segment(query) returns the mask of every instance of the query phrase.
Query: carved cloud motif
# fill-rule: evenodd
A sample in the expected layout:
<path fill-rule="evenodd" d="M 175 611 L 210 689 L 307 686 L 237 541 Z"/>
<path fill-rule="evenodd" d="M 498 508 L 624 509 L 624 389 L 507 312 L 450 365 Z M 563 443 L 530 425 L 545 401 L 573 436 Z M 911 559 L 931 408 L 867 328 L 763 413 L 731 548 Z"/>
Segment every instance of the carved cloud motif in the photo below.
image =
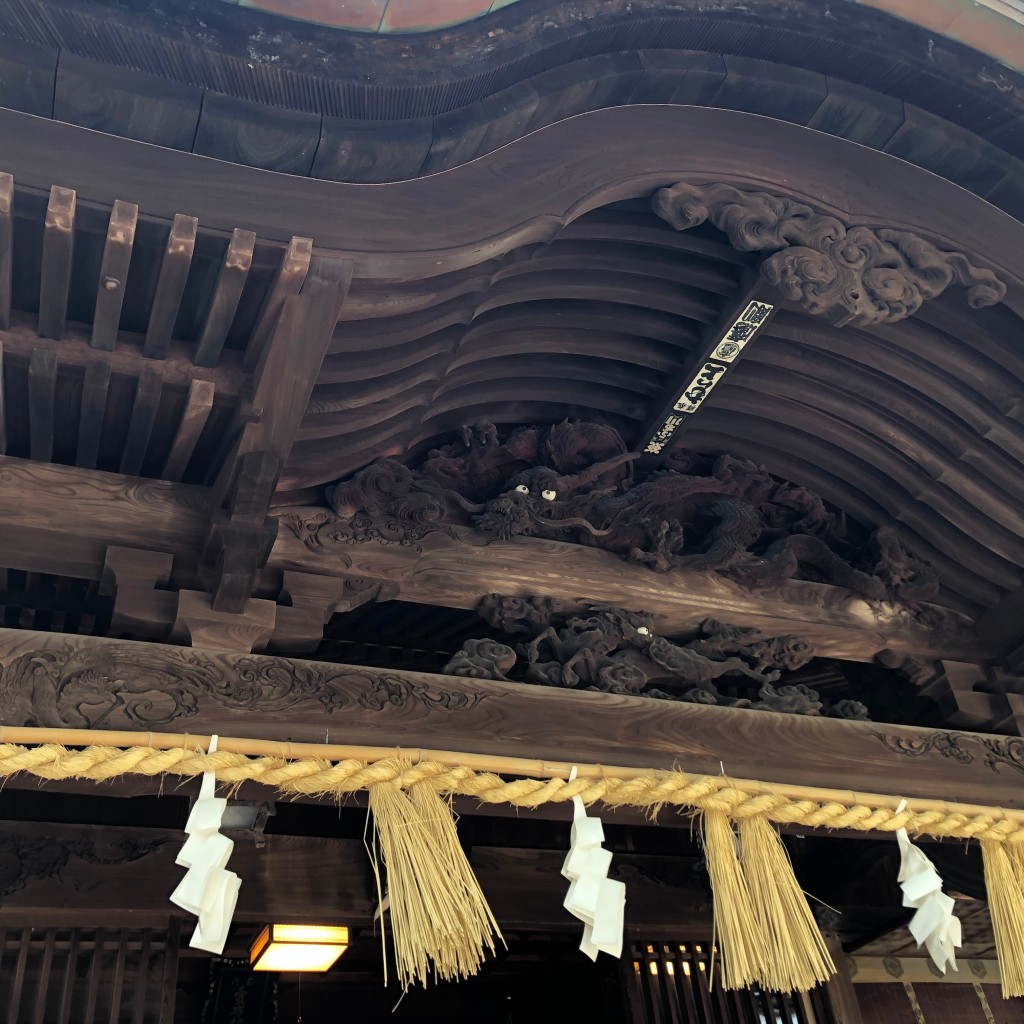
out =
<path fill-rule="evenodd" d="M 677 230 L 686 230 L 708 221 L 725 233 L 737 250 L 773 253 L 761 264 L 761 276 L 813 315 L 822 316 L 839 325 L 852 324 L 861 326 L 898 321 L 916 312 L 927 299 L 935 298 L 953 283 L 967 289 L 967 301 L 974 309 L 1001 302 L 1007 286 L 990 270 L 973 265 L 964 253 L 940 250 L 934 244 L 908 231 L 846 225 L 835 217 L 818 213 L 808 206 L 770 193 L 745 191 L 723 184 L 697 185 L 681 182 L 655 192 L 652 210 Z"/>

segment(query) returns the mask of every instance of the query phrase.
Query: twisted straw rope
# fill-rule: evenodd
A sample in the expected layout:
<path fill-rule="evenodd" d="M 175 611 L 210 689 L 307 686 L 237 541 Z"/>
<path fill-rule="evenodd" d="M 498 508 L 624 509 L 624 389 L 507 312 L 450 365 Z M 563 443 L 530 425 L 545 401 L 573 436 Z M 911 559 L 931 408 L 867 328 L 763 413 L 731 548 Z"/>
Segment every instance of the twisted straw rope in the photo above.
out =
<path fill-rule="evenodd" d="M 615 768 L 594 777 L 505 780 L 496 774 L 426 759 L 414 763 L 392 756 L 371 761 L 352 759 L 333 761 L 316 758 L 253 757 L 224 750 L 209 754 L 181 748 L 91 746 L 75 750 L 53 742 L 34 746 L 0 743 L 0 779 L 23 772 L 45 780 L 82 779 L 105 781 L 123 775 L 194 777 L 211 770 L 221 782 L 238 784 L 249 781 L 276 788 L 280 793 L 338 797 L 386 782 L 405 789 L 424 784 L 442 793 L 474 798 L 484 803 L 504 803 L 531 809 L 547 803 L 566 802 L 579 795 L 585 804 L 600 802 L 611 807 L 632 807 L 655 811 L 666 805 L 696 811 L 722 811 L 737 821 L 760 814 L 778 823 L 818 828 L 892 832 L 903 826 L 915 834 L 1024 844 L 1024 816 L 1017 812 L 950 804 L 918 811 L 908 808 L 900 812 L 879 804 L 892 798 L 861 796 L 863 802 L 845 803 L 831 798 L 822 790 L 820 800 L 795 798 L 769 782 L 742 786 L 723 776 L 691 776 L 678 771 L 646 771 L 617 776 Z"/>

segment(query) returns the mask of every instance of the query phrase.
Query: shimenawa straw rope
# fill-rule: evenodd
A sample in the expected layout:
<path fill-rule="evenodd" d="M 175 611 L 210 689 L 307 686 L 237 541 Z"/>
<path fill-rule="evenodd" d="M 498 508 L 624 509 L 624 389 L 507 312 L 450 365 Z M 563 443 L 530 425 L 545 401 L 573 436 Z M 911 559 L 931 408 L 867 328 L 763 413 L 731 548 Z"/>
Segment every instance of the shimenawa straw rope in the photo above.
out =
<path fill-rule="evenodd" d="M 208 738 L 147 733 L 147 746 L 139 745 L 139 733 L 17 728 L 0 728 L 0 779 L 21 772 L 43 779 L 85 778 L 101 782 L 124 774 L 196 776 L 212 770 L 223 783 L 258 782 L 288 794 L 337 797 L 385 783 L 399 791 L 421 786 L 434 792 L 529 808 L 579 797 L 585 802 L 654 810 L 666 806 L 704 814 L 716 837 L 709 842 L 720 856 L 728 852 L 722 822 L 733 844 L 732 823 L 756 819 L 818 828 L 892 832 L 903 826 L 917 835 L 981 840 L 985 856 L 986 878 L 1005 995 L 1024 994 L 1024 811 L 923 799 L 899 811 L 900 796 L 858 793 L 658 770 L 580 764 L 577 779 L 566 781 L 572 764 L 448 751 L 398 750 L 380 747 L 309 745 L 221 738 L 216 754 L 198 752 Z M 803 989 L 827 967 L 813 930 L 797 941 L 803 966 L 784 966 L 762 953 L 750 930 L 764 927 L 764 908 L 743 910 L 741 894 L 739 944 L 720 935 L 730 981 L 751 976 L 769 988 L 804 978 Z M 726 867 L 736 885 L 720 882 L 735 898 L 736 887 L 750 895 L 751 881 L 758 876 L 750 856 L 736 874 L 731 860 Z M 762 844 L 762 853 L 769 851 L 776 869 L 793 875 L 785 854 Z M 790 895 L 774 894 L 792 910 L 794 880 L 783 885 Z M 804 918 L 803 911 L 795 911 L 790 926 Z M 497 773 L 528 776 L 508 780 Z M 64 745 L 90 744 L 77 750 Z"/>

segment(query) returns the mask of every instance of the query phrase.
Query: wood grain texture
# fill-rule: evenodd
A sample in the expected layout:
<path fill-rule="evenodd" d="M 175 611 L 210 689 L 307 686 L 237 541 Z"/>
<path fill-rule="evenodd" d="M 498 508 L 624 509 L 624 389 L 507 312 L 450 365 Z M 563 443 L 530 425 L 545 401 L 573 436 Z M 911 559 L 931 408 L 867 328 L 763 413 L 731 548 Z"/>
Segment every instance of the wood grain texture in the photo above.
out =
<path fill-rule="evenodd" d="M 363 182 L 402 180 L 417 176 L 432 145 L 433 135 L 431 119 L 427 117 L 382 122 L 324 116 L 320 141 L 310 173 L 313 177 L 336 181 Z"/>
<path fill-rule="evenodd" d="M 215 386 L 214 382 L 195 379 L 190 383 L 185 405 L 176 432 L 161 473 L 162 480 L 180 481 L 183 476 L 211 412 L 215 394 Z"/>
<path fill-rule="evenodd" d="M 398 586 L 401 600 L 471 609 L 499 584 L 502 593 L 552 596 L 574 608 L 589 601 L 652 611 L 659 630 L 667 635 L 693 631 L 708 617 L 757 628 L 772 635 L 795 632 L 813 642 L 821 655 L 868 662 L 882 649 L 932 651 L 977 649 L 970 630 L 951 622 L 947 630 L 926 628 L 898 610 L 879 614 L 846 591 L 820 584 L 790 580 L 772 594 L 748 592 L 724 579 L 680 570 L 662 574 L 627 564 L 605 551 L 557 542 L 523 538 L 485 543 L 471 531 L 454 530 L 462 541 L 436 534 L 424 539 L 421 552 L 414 545 L 330 542 L 330 514 L 310 509 L 281 511 L 282 522 L 269 564 L 272 569 L 286 568 L 388 581 Z"/>
<path fill-rule="evenodd" d="M 306 175 L 310 172 L 320 135 L 320 115 L 258 104 L 208 91 L 205 96 L 193 147 L 193 152 L 227 161 L 235 161 L 268 170 L 295 175 Z"/>
<path fill-rule="evenodd" d="M 178 149 L 190 150 L 198 122 L 202 95 L 201 90 L 166 77 L 157 77 L 80 56 L 66 49 L 61 52 L 53 95 L 53 117 L 91 130 L 124 136 L 141 142 Z"/>
<path fill-rule="evenodd" d="M 28 373 L 29 393 L 30 453 L 33 461 L 50 462 L 53 456 L 54 430 L 54 408 L 57 365 L 57 357 L 53 351 L 37 348 L 31 354 Z"/>
<path fill-rule="evenodd" d="M 243 360 L 244 368 L 251 371 L 260 360 L 266 346 L 270 340 L 287 298 L 299 293 L 310 267 L 313 244 L 310 238 L 292 238 L 281 256 L 280 262 L 268 287 L 264 301 L 249 337 Z"/>
<path fill-rule="evenodd" d="M 128 430 L 123 446 L 119 472 L 129 476 L 137 475 L 141 472 L 157 416 L 163 385 L 163 381 L 158 366 L 151 365 L 144 368 L 137 381 Z"/>
<path fill-rule="evenodd" d="M 35 724 L 180 732 L 184 720 L 192 733 L 321 743 L 329 726 L 331 742 L 451 750 L 585 763 L 612 764 L 719 774 L 764 781 L 1020 808 L 1024 800 L 1019 780 L 1024 767 L 1020 741 L 921 728 L 727 708 L 573 690 L 198 649 L 5 629 L 0 632 L 0 711 L 6 725 Z"/>
<path fill-rule="evenodd" d="M 349 261 L 314 257 L 301 292 L 285 301 L 272 338 L 261 354 L 254 371 L 254 407 L 263 411 L 259 421 L 245 426 L 238 455 L 259 451 L 272 452 L 284 467 L 306 409 L 352 277 L 352 265 Z"/>
<path fill-rule="evenodd" d="M 256 236 L 253 232 L 235 228 L 226 248 L 205 320 L 196 347 L 194 358 L 195 365 L 210 367 L 217 365 L 237 308 L 252 262 Z"/>
<path fill-rule="evenodd" d="M 238 611 L 222 612 L 213 607 L 210 596 L 205 593 L 181 590 L 177 595 L 177 609 L 171 637 L 181 643 L 193 646 L 248 653 L 254 650 L 263 650 L 274 632 L 276 609 L 274 602 L 266 600 L 249 600 Z"/>
<path fill-rule="evenodd" d="M 118 200 L 112 208 L 97 285 L 96 300 L 92 334 L 92 347 L 111 352 L 116 343 L 134 241 L 138 212 L 137 205 Z"/>
<path fill-rule="evenodd" d="M 1020 285 L 1023 245 L 1011 228 L 1012 219 L 989 205 L 968 200 L 956 186 L 882 154 L 790 124 L 771 122 L 738 111 L 662 106 L 597 110 L 538 131 L 508 148 L 441 175 L 381 186 L 295 180 L 282 200 L 277 177 L 262 171 L 172 152 L 156 152 L 132 142 L 28 117 L 15 111 L 0 111 L 0 128 L 10 145 L 4 163 L 19 183 L 48 188 L 52 182 L 52 152 L 59 149 L 75 167 L 79 191 L 93 201 L 108 203 L 128 194 L 150 215 L 171 219 L 181 209 L 191 210 L 205 225 L 229 230 L 243 224 L 261 237 L 287 242 L 294 235 L 315 238 L 317 245 L 353 257 L 356 277 L 416 279 L 476 264 L 520 242 L 550 239 L 562 224 L 605 202 L 642 195 L 681 178 L 730 181 L 769 189 L 799 173 L 800 194 L 851 219 L 900 224 L 937 240 L 949 239 L 984 257 L 1000 274 Z M 160 184 L 142 195 L 138 183 L 149 180 Z M 840 188 L 836 186 L 835 166 L 847 168 Z M 691 139 L 702 138 L 701 152 L 694 154 Z M 934 210 L 944 211 L 941 230 L 934 220 Z M 496 180 L 501 182 L 502 202 L 495 203 Z M 1023 309 L 1020 290 L 1009 301 Z M 454 204 L 462 212 L 458 219 L 447 214 Z"/>
<path fill-rule="evenodd" d="M 58 339 L 62 337 L 66 318 L 72 259 L 76 203 L 76 194 L 74 190 L 53 185 L 51 189 L 47 209 L 44 233 L 39 306 L 39 334 L 45 338 Z"/>
<path fill-rule="evenodd" d="M 177 552 L 200 551 L 208 518 L 208 497 L 204 489 L 182 484 L 171 484 L 3 457 L 0 463 L 0 514 L 6 526 L 0 533 L 0 561 L 11 568 L 19 565 L 30 571 L 50 571 L 43 566 L 63 564 L 62 574 L 92 579 L 100 578 L 107 544 Z"/>
<path fill-rule="evenodd" d="M 3 172 L 0 176 L 0 329 L 7 329 L 10 323 L 13 262 L 13 227 L 12 214 L 14 191 L 13 177 Z"/>
<path fill-rule="evenodd" d="M 95 469 L 98 461 L 111 375 L 111 366 L 108 361 L 97 358 L 93 358 L 85 363 L 79 421 L 79 429 L 76 452 L 75 465 L 83 469 Z"/>
<path fill-rule="evenodd" d="M 164 358 L 170 348 L 172 336 L 194 251 L 198 227 L 197 218 L 176 214 L 170 227 L 165 251 L 150 312 L 143 352 L 149 358 Z"/>
<path fill-rule="evenodd" d="M 899 609 L 874 609 L 845 590 L 814 583 L 790 581 L 769 595 L 747 591 L 727 581 L 684 571 L 662 574 L 627 565 L 610 553 L 558 542 L 523 539 L 482 545 L 472 531 L 456 531 L 464 540 L 439 534 L 428 537 L 422 545 L 333 542 L 330 514 L 319 508 L 284 512 L 268 565 L 270 577 L 287 570 L 339 578 L 357 577 L 385 585 L 391 595 L 413 602 L 471 609 L 498 585 L 507 594 L 554 596 L 573 608 L 594 601 L 653 611 L 658 630 L 668 635 L 692 632 L 709 616 L 775 635 L 795 633 L 813 642 L 821 655 L 869 662 L 882 649 L 972 662 L 983 653 L 975 636 L 952 616 L 943 627 L 928 628 Z M 106 544 L 143 547 L 195 559 L 204 545 L 211 492 L 188 485 L 139 481 L 130 477 L 0 459 L 5 488 L 0 492 L 0 514 L 6 526 L 0 537 L 0 564 L 15 568 L 98 579 Z M 262 512 L 250 512 L 262 523 Z"/>

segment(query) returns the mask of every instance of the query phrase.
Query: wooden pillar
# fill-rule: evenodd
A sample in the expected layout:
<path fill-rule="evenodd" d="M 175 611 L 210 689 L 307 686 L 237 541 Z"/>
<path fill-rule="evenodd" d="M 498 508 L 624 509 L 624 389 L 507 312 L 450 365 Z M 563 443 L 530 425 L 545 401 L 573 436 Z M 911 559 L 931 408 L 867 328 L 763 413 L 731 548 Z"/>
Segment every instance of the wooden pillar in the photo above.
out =
<path fill-rule="evenodd" d="M 841 943 L 836 935 L 826 933 L 825 938 L 831 955 L 837 967 L 837 972 L 825 986 L 833 1008 L 835 1024 L 864 1024 L 857 999 L 847 956 L 844 952 Z"/>

